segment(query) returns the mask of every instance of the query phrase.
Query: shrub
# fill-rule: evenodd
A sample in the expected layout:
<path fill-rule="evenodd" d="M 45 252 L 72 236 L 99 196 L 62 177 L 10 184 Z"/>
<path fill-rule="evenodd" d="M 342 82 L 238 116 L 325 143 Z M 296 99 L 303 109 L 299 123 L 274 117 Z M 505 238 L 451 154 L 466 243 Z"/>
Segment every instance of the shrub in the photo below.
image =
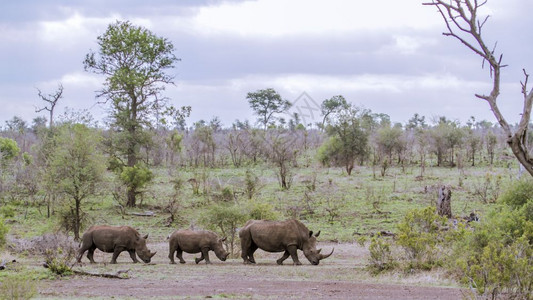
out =
<path fill-rule="evenodd" d="M 277 220 L 279 219 L 279 215 L 270 204 L 266 203 L 264 203 L 252 202 L 249 207 L 249 214 L 251 219 L 262 220 Z"/>
<path fill-rule="evenodd" d="M 473 184 L 473 189 L 472 193 L 475 198 L 480 201 L 484 203 L 494 203 L 498 198 L 500 194 L 501 190 L 502 180 L 502 176 L 500 175 L 495 176 L 488 172 L 484 177 L 479 179 L 477 183 L 475 181 Z"/>
<path fill-rule="evenodd" d="M 373 274 L 377 274 L 383 271 L 393 269 L 397 264 L 393 256 L 391 249 L 391 243 L 386 240 L 382 238 L 379 235 L 372 237 L 369 248 L 370 255 L 369 264 L 369 269 Z"/>
<path fill-rule="evenodd" d="M 30 299 L 34 297 L 37 293 L 36 286 L 34 282 L 24 277 L 19 275 L 4 277 L 0 286 L 0 300 L 26 299 Z"/>
<path fill-rule="evenodd" d="M 533 222 L 526 220 L 519 210 L 510 210 L 504 207 L 502 210 L 493 212 L 472 232 L 467 232 L 465 239 L 459 243 L 455 251 L 456 267 L 462 280 L 482 296 L 496 298 L 501 294 L 505 295 L 505 298 L 530 299 L 533 292 L 533 276 L 524 276 L 524 274 L 533 274 Z"/>
<path fill-rule="evenodd" d="M 227 186 L 222 189 L 220 194 L 219 197 L 221 201 L 228 202 L 234 200 L 234 194 L 232 189 L 230 189 L 232 188 Z"/>
<path fill-rule="evenodd" d="M 12 206 L 8 205 L 7 205 L 0 207 L 0 214 L 3 215 L 4 218 L 13 218 L 15 215 L 15 210 Z"/>
<path fill-rule="evenodd" d="M 45 253 L 45 267 L 49 269 L 53 273 L 60 276 L 67 276 L 73 274 L 70 264 L 70 262 L 74 256 L 74 252 L 72 248 L 67 249 L 66 251 L 62 248 L 59 247 L 55 249 L 48 249 Z"/>
<path fill-rule="evenodd" d="M 457 244 L 454 252 L 455 262 L 455 268 L 458 272 L 461 279 L 466 283 L 478 294 L 486 298 L 532 299 L 533 291 L 533 277 L 526 274 L 533 274 L 533 201 L 532 197 L 533 187 L 530 180 L 517 182 L 502 194 L 498 201 L 503 205 L 490 212 L 472 231 L 466 231 L 465 238 Z"/>
<path fill-rule="evenodd" d="M 251 200 L 258 191 L 260 188 L 260 184 L 259 177 L 253 173 L 250 169 L 247 169 L 245 175 L 245 193 L 248 199 Z"/>
<path fill-rule="evenodd" d="M 524 180 L 520 180 L 514 183 L 502 194 L 498 200 L 503 203 L 512 207 L 513 208 L 519 208 L 524 206 L 529 200 L 533 200 L 533 181 L 530 179 L 526 179 Z"/>
<path fill-rule="evenodd" d="M 444 217 L 437 216 L 435 207 L 427 207 L 423 209 L 415 209 L 407 212 L 406 217 L 398 224 L 398 237 L 397 242 L 406 252 L 409 263 L 409 268 L 422 269 L 430 269 L 434 266 L 440 263 L 437 256 L 438 244 L 444 240 L 444 235 L 440 228 L 448 220 Z"/>
<path fill-rule="evenodd" d="M 219 205 L 214 205 L 208 209 L 206 213 L 200 221 L 208 228 L 220 232 L 223 236 L 227 237 L 226 243 L 232 256 L 235 256 L 234 248 L 235 246 L 237 232 L 237 228 L 241 226 L 248 219 L 249 215 L 243 210 L 241 206 L 224 204 L 217 204 Z"/>
<path fill-rule="evenodd" d="M 9 227 L 5 224 L 4 219 L 0 217 L 0 248 L 1 248 L 5 245 L 6 241 L 6 237 L 8 230 L 9 232 Z"/>

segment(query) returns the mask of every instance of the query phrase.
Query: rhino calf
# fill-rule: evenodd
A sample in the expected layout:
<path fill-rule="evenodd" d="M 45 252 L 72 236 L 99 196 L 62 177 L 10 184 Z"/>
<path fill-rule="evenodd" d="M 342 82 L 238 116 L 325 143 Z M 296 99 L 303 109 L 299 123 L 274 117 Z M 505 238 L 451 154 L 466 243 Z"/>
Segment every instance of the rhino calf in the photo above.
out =
<path fill-rule="evenodd" d="M 146 239 L 148 238 L 148 234 L 142 237 L 137 230 L 129 226 L 123 226 L 117 227 L 103 225 L 99 226 L 92 226 L 83 234 L 81 244 L 77 254 L 77 261 L 80 262 L 85 251 L 88 251 L 87 256 L 91 263 L 95 263 L 93 257 L 95 249 L 108 253 L 113 253 L 111 264 L 116 264 L 116 260 L 121 252 L 128 251 L 134 263 L 138 262 L 136 255 L 138 255 L 145 263 L 149 263 L 156 252 L 151 252 L 146 246 Z"/>
<path fill-rule="evenodd" d="M 206 264 L 210 264 L 209 256 L 208 252 L 211 250 L 215 252 L 215 254 L 221 261 L 225 261 L 229 254 L 223 247 L 222 243 L 226 238 L 221 239 L 214 232 L 208 231 L 179 230 L 172 233 L 169 237 L 169 258 L 171 264 L 175 264 L 174 257 L 174 253 L 176 253 L 176 257 L 180 260 L 180 263 L 186 263 L 182 256 L 182 252 L 191 253 L 201 253 L 201 258 L 195 258 L 196 264 L 205 259 Z"/>
<path fill-rule="evenodd" d="M 277 260 L 277 264 L 281 265 L 290 255 L 295 265 L 301 265 L 297 254 L 297 250 L 302 250 L 304 254 L 311 264 L 318 265 L 320 261 L 327 258 L 332 254 L 334 249 L 327 255 L 321 254 L 321 249 L 316 250 L 316 239 L 319 235 L 320 231 L 314 235 L 304 224 L 297 220 L 278 221 L 250 220 L 245 225 L 240 231 L 239 234 L 241 241 L 241 255 L 245 264 L 251 263 L 255 263 L 254 253 L 258 248 L 268 252 L 284 252 L 283 256 Z"/>

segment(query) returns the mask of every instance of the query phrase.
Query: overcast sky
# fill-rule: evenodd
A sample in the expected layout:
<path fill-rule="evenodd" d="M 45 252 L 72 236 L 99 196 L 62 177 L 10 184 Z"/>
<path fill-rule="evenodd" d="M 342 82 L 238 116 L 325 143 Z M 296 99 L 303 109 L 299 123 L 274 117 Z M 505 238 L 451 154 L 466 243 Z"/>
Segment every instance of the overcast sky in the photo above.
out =
<path fill-rule="evenodd" d="M 52 0 L 1 1 L 0 8 L 0 126 L 16 115 L 31 123 L 32 119 L 45 113 L 35 113 L 35 108 L 44 104 L 38 97 L 36 87 L 46 93 L 53 93 L 61 82 L 64 87 L 64 98 L 60 100 L 55 114 L 62 114 L 66 107 L 76 110 L 87 109 L 98 120 L 105 115 L 105 106 L 96 104 L 95 92 L 101 88 L 102 78 L 84 71 L 82 61 L 90 49 L 98 51 L 96 40 L 114 20 L 130 20 L 133 24 L 143 26 L 172 42 L 181 61 L 170 71 L 175 77 L 175 86 L 168 86 L 165 94 L 175 106 L 191 105 L 193 111 L 187 123 L 218 116 L 227 127 L 236 119 L 256 121 L 246 99 L 246 93 L 271 87 L 278 91 L 282 97 L 295 103 L 292 112 L 304 113 L 306 123 L 319 121 L 319 117 L 304 109 L 306 102 L 311 108 L 334 95 L 342 95 L 355 105 L 390 115 L 392 121 L 405 123 L 416 112 L 429 120 L 440 115 L 465 123 L 470 116 L 495 122 L 487 103 L 474 97 L 475 93 L 490 93 L 491 81 L 488 70 L 482 68 L 482 60 L 455 40 L 441 35 L 445 25 L 435 8 L 422 5 L 423 0 L 330 0 L 326 1 L 292 0 L 227 1 L 127 0 L 66 1 Z M 533 33 L 530 13 L 533 9 L 533 0 L 489 0 L 483 13 L 492 15 L 484 29 L 485 39 L 491 45 L 498 41 L 497 52 L 504 52 L 504 63 L 509 65 L 502 73 L 502 93 L 498 103 L 509 122 L 517 122 L 522 106 L 519 81 L 523 79 L 522 67 L 533 73 Z"/>

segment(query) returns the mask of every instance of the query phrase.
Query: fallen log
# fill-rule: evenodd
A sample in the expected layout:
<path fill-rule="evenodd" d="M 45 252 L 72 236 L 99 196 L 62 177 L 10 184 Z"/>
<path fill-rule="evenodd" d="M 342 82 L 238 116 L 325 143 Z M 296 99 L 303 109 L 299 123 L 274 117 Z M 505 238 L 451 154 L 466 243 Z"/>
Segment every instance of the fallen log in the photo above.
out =
<path fill-rule="evenodd" d="M 142 213 L 140 213 L 134 212 L 128 214 L 130 215 L 139 216 L 143 216 L 152 217 L 157 215 L 152 211 L 146 211 Z"/>
<path fill-rule="evenodd" d="M 74 274 L 86 276 L 91 276 L 107 278 L 125 279 L 129 279 L 130 278 L 127 273 L 131 270 L 130 269 L 126 270 L 120 270 L 115 273 L 97 273 L 87 272 L 82 270 L 78 270 L 72 269 L 72 271 Z M 120 275 L 125 273 L 125 276 Z"/>

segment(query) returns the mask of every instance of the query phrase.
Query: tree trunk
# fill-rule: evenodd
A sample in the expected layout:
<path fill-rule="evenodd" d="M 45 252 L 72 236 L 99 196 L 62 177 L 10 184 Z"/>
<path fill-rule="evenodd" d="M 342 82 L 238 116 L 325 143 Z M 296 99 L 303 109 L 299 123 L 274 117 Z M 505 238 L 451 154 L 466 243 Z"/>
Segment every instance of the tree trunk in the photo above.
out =
<path fill-rule="evenodd" d="M 445 186 L 441 186 L 439 189 L 437 205 L 437 212 L 440 216 L 444 216 L 448 218 L 452 218 L 451 205 L 451 192 L 450 188 L 446 188 Z"/>
<path fill-rule="evenodd" d="M 352 162 L 348 162 L 346 166 L 346 170 L 349 177 L 350 176 L 352 171 L 354 167 L 354 163 Z"/>
<path fill-rule="evenodd" d="M 76 207 L 74 225 L 74 237 L 75 241 L 79 241 L 79 234 L 81 221 L 80 210 L 80 205 L 81 200 L 77 199 L 75 199 L 75 205 Z"/>

